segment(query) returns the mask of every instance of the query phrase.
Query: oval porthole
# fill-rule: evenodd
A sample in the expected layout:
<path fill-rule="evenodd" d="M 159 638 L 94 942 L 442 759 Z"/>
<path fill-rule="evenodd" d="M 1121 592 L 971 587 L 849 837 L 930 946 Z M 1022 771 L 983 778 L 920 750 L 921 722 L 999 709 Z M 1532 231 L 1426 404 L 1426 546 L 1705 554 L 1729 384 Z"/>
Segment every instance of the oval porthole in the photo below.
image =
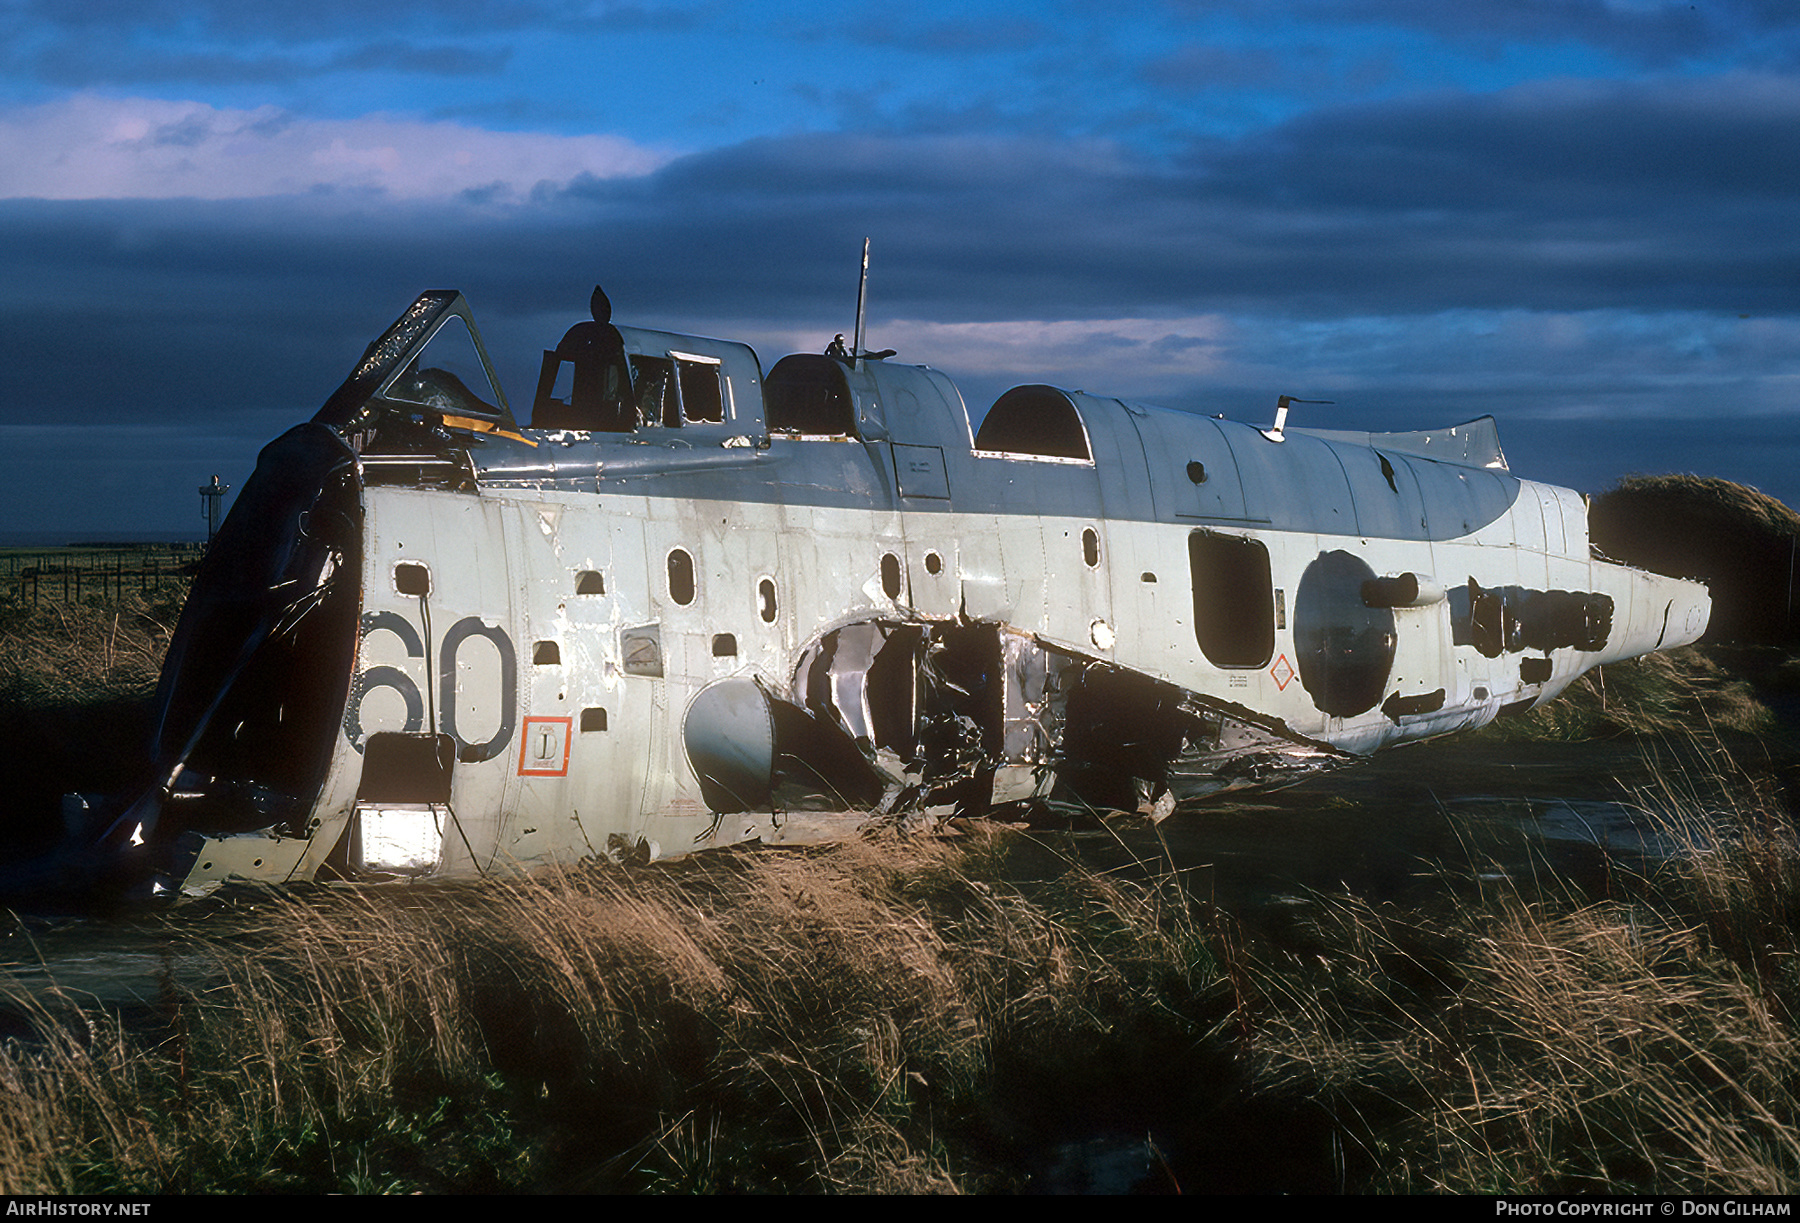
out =
<path fill-rule="evenodd" d="M 939 554 L 934 551 L 926 554 L 924 561 L 928 573 L 935 576 L 941 573 L 943 569 L 943 561 Z"/>
<path fill-rule="evenodd" d="M 777 612 L 776 588 L 772 579 L 763 577 L 758 586 L 759 616 L 763 622 L 772 624 L 775 620 Z"/>
<path fill-rule="evenodd" d="M 695 572 L 692 558 L 685 550 L 677 548 L 668 553 L 667 564 L 668 588 L 670 596 L 677 604 L 684 606 L 692 603 L 696 595 Z"/>
<path fill-rule="evenodd" d="M 1084 562 L 1088 567 L 1093 568 L 1097 567 L 1099 559 L 1099 542 L 1097 533 L 1092 527 L 1084 529 L 1082 536 L 1082 545 Z"/>
<path fill-rule="evenodd" d="M 901 592 L 901 572 L 899 560 L 893 553 L 886 553 L 881 557 L 880 570 L 882 589 L 889 599 L 898 599 Z"/>

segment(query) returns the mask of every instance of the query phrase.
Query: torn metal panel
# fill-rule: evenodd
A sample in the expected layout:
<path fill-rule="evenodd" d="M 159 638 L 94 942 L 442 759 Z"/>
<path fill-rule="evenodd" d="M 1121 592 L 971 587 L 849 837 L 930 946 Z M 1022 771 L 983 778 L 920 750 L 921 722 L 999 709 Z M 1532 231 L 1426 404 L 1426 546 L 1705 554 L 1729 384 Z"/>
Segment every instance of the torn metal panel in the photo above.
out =
<path fill-rule="evenodd" d="M 796 840 L 884 816 L 1042 802 L 1167 814 L 1177 801 L 1287 781 L 1383 747 L 1466 727 L 1551 697 L 1590 666 L 1697 639 L 1710 613 L 1705 589 L 1592 558 L 1580 498 L 1510 474 L 1491 421 L 1399 435 L 1261 428 L 1035 384 L 1011 390 L 982 414 L 940 372 L 857 351 L 786 356 L 768 372 L 747 345 L 615 324 L 604 294 L 544 352 L 529 425 L 514 419 L 461 294 L 432 291 L 378 337 L 316 417 L 269 445 L 204 564 L 170 648 L 143 785 L 93 813 L 116 860 L 170 890 L 370 872 L 481 873 L 598 854 L 638 862 L 749 839 Z"/>

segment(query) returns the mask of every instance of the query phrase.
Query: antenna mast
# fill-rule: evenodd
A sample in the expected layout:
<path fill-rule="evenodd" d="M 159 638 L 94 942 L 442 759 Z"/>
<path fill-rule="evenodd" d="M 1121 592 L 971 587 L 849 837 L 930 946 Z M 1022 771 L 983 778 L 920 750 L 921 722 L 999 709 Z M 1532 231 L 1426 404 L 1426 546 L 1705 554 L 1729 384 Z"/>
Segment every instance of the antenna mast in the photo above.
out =
<path fill-rule="evenodd" d="M 1262 431 L 1264 436 L 1275 442 L 1283 442 L 1286 422 L 1291 404 L 1315 404 L 1326 405 L 1333 404 L 1334 401 L 1300 399 L 1289 395 L 1281 395 L 1278 400 L 1276 417 L 1272 429 Z"/>
<path fill-rule="evenodd" d="M 853 368 L 862 360 L 864 353 L 864 328 L 866 285 L 869 266 L 869 238 L 865 237 L 863 249 L 856 310 L 853 347 L 851 351 Z"/>

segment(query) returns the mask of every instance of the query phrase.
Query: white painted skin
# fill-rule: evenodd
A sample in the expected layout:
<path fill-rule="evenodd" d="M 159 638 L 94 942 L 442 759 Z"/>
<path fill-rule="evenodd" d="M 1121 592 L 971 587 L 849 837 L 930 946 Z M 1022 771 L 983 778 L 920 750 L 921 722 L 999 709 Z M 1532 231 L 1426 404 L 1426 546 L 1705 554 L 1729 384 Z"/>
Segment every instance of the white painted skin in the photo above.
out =
<path fill-rule="evenodd" d="M 1522 480 L 1508 509 L 1460 536 L 1405 540 L 1236 522 L 1160 521 L 1043 512 L 971 513 L 953 508 L 939 447 L 893 443 L 901 497 L 855 505 L 635 495 L 629 479 L 588 478 L 585 487 L 520 487 L 494 475 L 473 492 L 378 483 L 363 488 L 361 631 L 349 709 L 301 839 L 268 833 L 210 837 L 197 849 L 181 886 L 200 892 L 229 877 L 289 879 L 312 877 L 360 819 L 363 860 L 468 875 L 609 853 L 662 857 L 742 840 L 811 836 L 808 822 L 768 810 L 719 816 L 709 809 L 682 739 L 694 697 L 720 680 L 754 678 L 761 690 L 799 702 L 797 670 L 824 636 L 849 624 L 988 624 L 1063 658 L 1108 664 L 1183 692 L 1200 707 L 1225 711 L 1304 752 L 1360 753 L 1487 723 L 1501 711 L 1551 699 L 1588 668 L 1698 639 L 1711 609 L 1705 588 L 1593 558 L 1582 499 L 1570 491 Z M 1392 664 L 1383 690 L 1417 703 L 1333 717 L 1305 687 L 1293 612 L 1304 575 L 1323 555 L 1342 553 L 1376 576 L 1412 575 L 1419 595 L 1393 609 Z M 1267 553 L 1274 646 L 1256 665 L 1216 666 L 1197 645 L 1190 540 L 1199 530 L 1253 540 Z M 1456 640 L 1449 590 L 1577 591 L 1611 600 L 1610 628 L 1601 647 L 1541 649 L 1526 680 L 1518 647 L 1488 654 Z M 368 735 L 419 732 L 427 721 L 457 741 L 449 803 L 393 811 L 358 801 Z M 941 374 L 905 366 L 881 374 L 906 390 L 914 423 L 936 397 L 960 435 L 959 480 L 1030 481 L 1035 471 L 1073 462 L 976 451 L 959 395 Z M 742 347 L 680 337 L 683 349 L 718 354 L 727 419 L 716 428 L 745 463 L 805 447 L 846 447 L 845 439 L 739 437 L 757 366 Z M 1000 762 L 999 789 L 1019 798 L 1047 784 L 1044 753 Z M 1213 422 L 1134 409 L 1129 435 L 1172 440 L 1189 419 L 1219 446 Z M 872 435 L 883 430 L 869 375 L 852 376 L 859 417 Z M 632 346 L 655 344 L 658 334 L 626 330 Z M 548 448 L 585 435 L 539 434 Z M 1246 488 L 1246 497 L 1278 497 L 1281 489 Z M 619 462 L 662 462 L 640 449 Z M 838 455 L 880 446 L 862 439 Z"/>

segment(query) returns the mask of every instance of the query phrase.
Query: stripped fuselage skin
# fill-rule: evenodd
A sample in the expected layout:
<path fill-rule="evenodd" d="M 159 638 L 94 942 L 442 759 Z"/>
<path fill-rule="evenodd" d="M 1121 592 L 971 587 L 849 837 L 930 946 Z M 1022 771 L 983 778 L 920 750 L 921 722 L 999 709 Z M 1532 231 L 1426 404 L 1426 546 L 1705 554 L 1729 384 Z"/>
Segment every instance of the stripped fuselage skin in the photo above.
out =
<path fill-rule="evenodd" d="M 1032 800 L 1163 810 L 1174 800 L 1290 777 L 1297 768 L 1482 724 L 1553 697 L 1589 667 L 1697 639 L 1710 612 L 1705 588 L 1596 559 L 1579 495 L 1508 474 L 1490 421 L 1412 435 L 1279 432 L 1046 387 L 1015 388 L 974 428 L 957 388 L 939 371 L 867 358 L 790 357 L 769 371 L 740 343 L 581 323 L 545 359 L 532 429 L 516 425 L 474 336 L 479 393 L 419 356 L 448 323 L 474 331 L 459 294 L 428 294 L 383 337 L 317 418 L 270 445 L 197 584 L 165 669 L 152 782 L 113 821 L 114 834 L 143 844 L 168 884 L 199 891 L 231 877 L 281 880 L 391 866 L 465 874 L 602 853 L 651 857 L 812 828 L 805 810 L 903 811 Z"/>

